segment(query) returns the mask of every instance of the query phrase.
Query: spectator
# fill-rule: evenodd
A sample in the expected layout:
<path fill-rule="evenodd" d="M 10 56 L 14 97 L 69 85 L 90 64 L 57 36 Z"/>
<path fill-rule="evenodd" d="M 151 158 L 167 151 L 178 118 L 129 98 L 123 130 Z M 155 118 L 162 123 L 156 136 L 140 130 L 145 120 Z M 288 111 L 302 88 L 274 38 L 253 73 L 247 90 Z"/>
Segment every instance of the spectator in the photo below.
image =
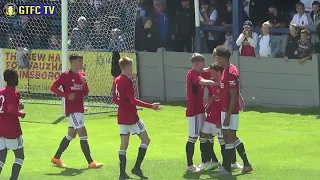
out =
<path fill-rule="evenodd" d="M 299 64 L 303 64 L 306 60 L 308 60 L 312 58 L 312 54 L 314 53 L 314 47 L 311 41 L 310 40 L 310 34 L 309 30 L 305 29 L 301 31 L 301 36 L 299 41 L 298 39 L 298 48 L 295 52 L 294 54 L 296 55 L 299 60 L 298 61 Z"/>
<path fill-rule="evenodd" d="M 119 52 L 124 50 L 125 46 L 124 48 L 125 43 L 124 45 L 124 40 L 122 36 L 121 37 L 121 33 L 120 29 L 119 29 L 116 28 L 111 30 L 111 38 L 109 44 L 108 51 L 112 52 L 115 51 Z"/>
<path fill-rule="evenodd" d="M 316 29 L 316 27 L 320 22 L 320 5 L 319 1 L 314 1 L 312 4 L 312 10 L 310 14 L 311 20 L 312 25 L 310 29 L 313 31 L 317 30 Z"/>
<path fill-rule="evenodd" d="M 152 7 L 150 6 L 149 5 L 148 0 L 140 0 L 138 1 L 137 14 L 137 19 L 139 19 L 143 17 L 148 16 L 150 12 L 151 9 L 152 11 Z"/>
<path fill-rule="evenodd" d="M 193 48 L 192 49 L 193 44 L 193 40 L 195 35 L 195 29 L 194 10 L 190 4 L 191 3 L 190 1 L 192 0 L 181 0 L 182 9 L 181 10 L 177 12 L 176 23 L 177 29 L 176 44 L 176 51 L 179 52 L 184 52 L 186 47 L 187 52 L 192 52 Z"/>
<path fill-rule="evenodd" d="M 60 36 L 55 35 L 51 35 L 50 39 L 49 40 L 49 49 L 57 49 L 55 50 L 61 49 L 61 43 L 59 37 Z"/>
<path fill-rule="evenodd" d="M 95 23 L 94 21 L 94 26 L 92 34 L 90 35 L 90 39 L 91 45 L 92 45 L 94 49 L 101 50 L 107 49 L 108 43 L 108 39 L 106 33 L 104 32 L 103 23 L 102 25 L 101 21 L 96 21 Z"/>
<path fill-rule="evenodd" d="M 151 32 L 152 24 L 152 19 L 148 17 L 143 17 L 142 19 L 144 27 L 138 31 L 136 31 L 136 38 L 137 40 L 135 46 L 137 51 L 143 51 L 152 52 L 156 52 L 157 50 L 156 44 L 155 41 L 156 41 L 154 35 L 152 30 Z"/>
<path fill-rule="evenodd" d="M 275 28 L 283 28 L 287 27 L 287 24 L 286 17 L 283 12 L 279 11 L 278 7 L 277 7 L 274 5 L 270 5 L 269 8 L 268 21 L 274 29 Z"/>
<path fill-rule="evenodd" d="M 222 23 L 221 24 L 223 27 L 228 28 L 232 28 L 233 24 L 232 26 L 232 15 L 233 17 L 232 10 L 232 3 L 233 2 L 229 1 L 226 3 L 226 7 L 224 12 L 220 19 Z"/>
<path fill-rule="evenodd" d="M 89 42 L 88 38 L 87 25 L 87 21 L 85 17 L 82 16 L 78 18 L 78 26 L 73 29 L 68 43 L 71 49 L 79 50 L 84 49 L 85 45 Z"/>
<path fill-rule="evenodd" d="M 296 24 L 291 24 L 289 29 L 290 31 L 290 32 L 284 41 L 287 43 L 285 50 L 283 55 L 285 60 L 292 59 L 297 59 L 297 55 L 294 54 L 295 52 L 298 48 L 298 41 L 300 38 L 300 30 L 299 26 L 295 25 Z"/>
<path fill-rule="evenodd" d="M 209 9 L 209 1 L 207 0 L 201 0 L 199 1 L 200 5 L 200 21 L 202 25 L 215 25 L 217 21 L 218 17 L 218 13 L 215 7 L 210 7 Z M 212 52 L 215 47 L 221 44 L 221 40 L 220 42 L 221 37 L 218 37 L 222 35 L 221 34 L 220 32 L 210 31 L 211 30 L 206 30 L 205 32 L 204 30 L 204 35 L 206 42 L 207 48 L 209 52 Z"/>
<path fill-rule="evenodd" d="M 232 51 L 233 37 L 232 33 L 228 32 L 225 34 L 225 39 L 224 46 L 228 47 L 230 50 L 231 51 Z"/>
<path fill-rule="evenodd" d="M 244 29 L 242 33 L 241 33 L 236 41 L 237 46 L 240 46 L 239 51 L 242 56 L 250 56 L 254 57 L 255 55 L 255 50 L 258 37 L 258 35 L 257 33 L 252 31 L 252 29 L 253 25 L 251 21 L 245 21 L 243 27 Z"/>
<path fill-rule="evenodd" d="M 315 53 L 320 53 L 320 42 L 317 42 L 315 46 Z M 320 36 L 320 25 L 318 24 L 316 28 L 316 33 L 319 38 Z"/>
<path fill-rule="evenodd" d="M 308 16 L 305 12 L 305 8 L 303 3 L 302 2 L 298 2 L 296 5 L 296 10 L 297 12 L 293 17 L 290 23 L 291 24 L 297 24 L 301 29 L 305 29 L 308 28 L 309 22 Z"/>
<path fill-rule="evenodd" d="M 173 18 L 166 13 L 166 0 L 154 0 L 153 5 L 154 5 L 154 9 L 155 11 L 153 15 L 153 21 L 152 19 L 153 24 L 152 29 L 154 32 L 155 37 L 159 43 L 157 44 L 157 48 L 163 47 L 167 49 L 168 50 L 172 49 L 172 45 L 173 45 L 175 40 L 175 36 L 174 32 L 176 31 L 174 24 L 175 23 Z"/>
<path fill-rule="evenodd" d="M 255 51 L 256 58 L 258 59 L 261 57 L 276 57 L 280 54 L 281 48 L 279 40 L 278 42 L 278 37 L 271 35 L 271 30 L 272 28 L 270 23 L 266 22 L 262 24 L 261 33 L 262 33 L 259 37 L 257 41 L 257 45 Z"/>
<path fill-rule="evenodd" d="M 313 3 L 313 2 L 320 1 L 318 0 L 300 0 L 300 2 L 304 4 L 305 8 L 305 10 L 307 13 L 312 11 L 313 7 L 312 9 Z"/>

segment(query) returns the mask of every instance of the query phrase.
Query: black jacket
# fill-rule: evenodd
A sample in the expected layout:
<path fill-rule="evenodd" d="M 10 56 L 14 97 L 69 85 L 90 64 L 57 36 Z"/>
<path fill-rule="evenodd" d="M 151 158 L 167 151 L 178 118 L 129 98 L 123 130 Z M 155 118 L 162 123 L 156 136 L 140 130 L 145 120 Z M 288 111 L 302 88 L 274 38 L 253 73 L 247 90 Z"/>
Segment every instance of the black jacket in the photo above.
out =
<path fill-rule="evenodd" d="M 120 56 L 119 52 L 112 52 L 112 57 L 111 72 L 112 76 L 115 77 L 119 76 L 121 74 L 121 70 L 119 64 Z"/>

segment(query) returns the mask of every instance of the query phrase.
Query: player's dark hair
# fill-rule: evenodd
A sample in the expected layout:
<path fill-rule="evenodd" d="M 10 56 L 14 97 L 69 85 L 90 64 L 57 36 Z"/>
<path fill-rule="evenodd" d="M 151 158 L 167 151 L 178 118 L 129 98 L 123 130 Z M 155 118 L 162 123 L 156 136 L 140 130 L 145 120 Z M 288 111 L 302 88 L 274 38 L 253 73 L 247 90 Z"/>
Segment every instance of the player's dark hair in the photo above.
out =
<path fill-rule="evenodd" d="M 192 56 L 191 61 L 193 63 L 204 62 L 205 60 L 204 56 L 198 53 L 194 53 Z"/>
<path fill-rule="evenodd" d="M 220 45 L 218 46 L 217 46 L 215 50 L 216 50 L 216 56 L 223 57 L 229 60 L 231 56 L 231 52 L 229 48 L 226 46 Z"/>
<path fill-rule="evenodd" d="M 219 66 L 217 62 L 210 64 L 210 69 L 212 70 L 219 71 L 223 70 L 223 68 Z"/>
<path fill-rule="evenodd" d="M 14 78 L 18 76 L 17 71 L 14 69 L 6 69 L 3 74 L 4 80 L 4 81 L 8 83 L 9 82 L 13 80 Z"/>
<path fill-rule="evenodd" d="M 74 60 L 79 59 L 83 59 L 83 56 L 75 54 L 73 54 L 69 56 L 69 61 L 72 62 Z"/>
<path fill-rule="evenodd" d="M 122 69 L 127 66 L 130 65 L 132 65 L 133 60 L 131 58 L 127 57 L 124 57 L 119 60 L 119 65 L 121 69 Z"/>

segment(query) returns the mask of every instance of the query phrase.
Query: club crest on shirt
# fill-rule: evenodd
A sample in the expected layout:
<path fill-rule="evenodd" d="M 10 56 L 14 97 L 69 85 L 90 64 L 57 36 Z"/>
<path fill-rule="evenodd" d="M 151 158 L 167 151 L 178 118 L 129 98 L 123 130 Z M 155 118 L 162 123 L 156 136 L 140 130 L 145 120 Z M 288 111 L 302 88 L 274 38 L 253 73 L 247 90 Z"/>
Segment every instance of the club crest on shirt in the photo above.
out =
<path fill-rule="evenodd" d="M 69 88 L 72 90 L 82 90 L 83 89 L 83 85 L 79 84 L 75 84 Z"/>

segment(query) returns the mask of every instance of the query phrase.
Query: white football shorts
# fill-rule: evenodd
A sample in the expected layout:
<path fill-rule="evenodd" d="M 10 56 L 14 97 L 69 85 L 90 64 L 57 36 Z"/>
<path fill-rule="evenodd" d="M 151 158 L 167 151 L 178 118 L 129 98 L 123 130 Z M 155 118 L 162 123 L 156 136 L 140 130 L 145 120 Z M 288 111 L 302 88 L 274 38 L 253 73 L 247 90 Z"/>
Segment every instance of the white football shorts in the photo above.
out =
<path fill-rule="evenodd" d="M 203 124 L 205 120 L 205 114 L 197 114 L 196 116 L 188 117 L 187 118 L 188 122 L 189 132 L 188 136 L 190 137 L 194 137 L 195 138 L 199 137 Z"/>
<path fill-rule="evenodd" d="M 73 113 L 69 115 L 69 126 L 70 128 L 79 129 L 85 126 L 84 121 L 84 113 Z"/>
<path fill-rule="evenodd" d="M 229 126 L 223 126 L 224 121 L 226 113 L 227 112 L 221 112 L 221 119 L 222 129 L 228 130 L 228 129 L 237 131 L 238 130 L 239 122 L 239 114 L 232 114 L 230 117 L 230 122 Z"/>
<path fill-rule="evenodd" d="M 23 148 L 24 146 L 23 136 L 21 134 L 21 136 L 15 139 L 9 139 L 2 137 L 0 137 L 0 150 L 7 149 L 15 150 Z"/>
<path fill-rule="evenodd" d="M 133 135 L 137 134 L 137 135 L 141 134 L 141 133 L 146 131 L 145 125 L 144 124 L 142 120 L 140 120 L 136 123 L 131 125 L 119 124 L 120 131 L 120 135 L 129 135 L 129 134 Z"/>
<path fill-rule="evenodd" d="M 221 128 L 217 128 L 215 124 L 210 123 L 206 121 L 205 121 L 202 128 L 201 132 L 208 134 L 212 134 L 210 135 L 218 137 L 223 137 L 222 134 Z"/>

